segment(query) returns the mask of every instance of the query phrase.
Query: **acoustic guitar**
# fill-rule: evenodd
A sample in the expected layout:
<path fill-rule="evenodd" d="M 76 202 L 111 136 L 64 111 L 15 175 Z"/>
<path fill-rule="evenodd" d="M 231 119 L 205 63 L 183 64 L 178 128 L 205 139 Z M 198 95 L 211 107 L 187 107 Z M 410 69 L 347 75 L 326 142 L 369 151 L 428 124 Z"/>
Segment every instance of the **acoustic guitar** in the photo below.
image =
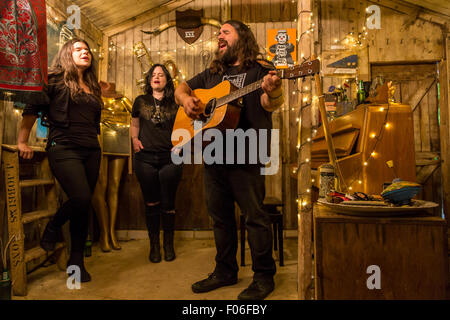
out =
<path fill-rule="evenodd" d="M 210 89 L 197 89 L 192 91 L 191 95 L 199 99 L 199 105 L 202 110 L 199 120 L 194 120 L 185 113 L 184 108 L 180 106 L 177 113 L 172 133 L 172 143 L 174 147 L 180 148 L 194 139 L 196 135 L 201 134 L 208 129 L 215 128 L 224 131 L 227 129 L 235 129 L 238 125 L 240 113 L 242 105 L 239 101 L 242 97 L 260 88 L 263 81 L 263 78 L 242 88 L 237 88 L 227 80 L 222 82 Z M 276 70 L 278 76 L 282 79 L 290 79 L 301 78 L 314 75 L 320 71 L 320 61 L 318 59 L 284 69 Z M 183 129 L 190 133 L 187 135 L 173 134 L 177 129 Z M 203 148 L 210 142 L 203 141 Z"/>

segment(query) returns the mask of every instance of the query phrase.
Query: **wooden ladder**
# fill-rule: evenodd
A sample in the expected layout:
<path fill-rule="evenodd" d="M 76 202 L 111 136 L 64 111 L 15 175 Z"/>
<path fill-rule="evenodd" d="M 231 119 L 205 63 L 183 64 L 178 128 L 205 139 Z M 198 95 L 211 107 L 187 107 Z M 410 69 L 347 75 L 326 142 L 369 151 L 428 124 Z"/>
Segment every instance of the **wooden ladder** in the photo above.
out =
<path fill-rule="evenodd" d="M 65 243 L 57 243 L 54 252 L 47 252 L 38 245 L 25 251 L 25 240 L 24 225 L 38 221 L 39 225 L 39 241 L 47 220 L 56 213 L 58 207 L 57 202 L 55 178 L 52 175 L 45 149 L 38 147 L 31 147 L 34 152 L 34 157 L 30 160 L 19 160 L 18 146 L 2 144 L 2 163 L 4 171 L 6 205 L 8 225 L 8 239 L 12 239 L 9 250 L 10 266 L 13 294 L 19 296 L 25 296 L 27 293 L 27 264 L 54 254 L 59 269 L 65 270 L 67 257 L 66 247 Z M 37 210 L 25 213 L 22 212 L 22 189 L 30 187 L 42 188 L 38 191 L 37 202 Z M 35 174 L 36 178 L 22 180 L 19 175 L 20 163 L 27 162 L 37 165 L 37 169 Z M 39 220 L 42 220 L 45 224 L 41 224 Z"/>

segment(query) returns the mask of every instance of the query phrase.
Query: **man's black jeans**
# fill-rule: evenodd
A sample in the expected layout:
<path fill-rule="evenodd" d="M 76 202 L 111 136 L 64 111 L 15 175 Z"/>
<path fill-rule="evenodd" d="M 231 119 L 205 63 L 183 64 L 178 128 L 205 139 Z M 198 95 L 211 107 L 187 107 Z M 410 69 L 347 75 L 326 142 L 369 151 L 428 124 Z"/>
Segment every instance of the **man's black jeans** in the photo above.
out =
<path fill-rule="evenodd" d="M 47 151 L 50 167 L 53 174 L 66 194 L 68 199 L 59 209 L 53 218 L 52 223 L 54 226 L 60 228 L 68 221 L 70 220 L 71 252 L 83 252 L 88 230 L 88 215 L 91 202 L 91 197 L 95 188 L 99 172 L 101 156 L 101 149 L 86 148 L 71 144 L 56 144 L 49 147 Z"/>
<path fill-rule="evenodd" d="M 265 195 L 265 176 L 261 175 L 258 166 L 238 166 L 213 165 L 204 167 L 204 177 L 207 208 L 213 220 L 214 234 L 217 252 L 216 257 L 216 272 L 226 277 L 237 275 L 238 267 L 236 255 L 238 246 L 237 228 L 235 214 L 235 200 L 244 214 L 252 260 L 252 269 L 254 273 L 254 280 L 272 278 L 276 271 L 275 261 L 272 256 L 272 234 L 269 214 L 263 210 L 263 203 Z"/>

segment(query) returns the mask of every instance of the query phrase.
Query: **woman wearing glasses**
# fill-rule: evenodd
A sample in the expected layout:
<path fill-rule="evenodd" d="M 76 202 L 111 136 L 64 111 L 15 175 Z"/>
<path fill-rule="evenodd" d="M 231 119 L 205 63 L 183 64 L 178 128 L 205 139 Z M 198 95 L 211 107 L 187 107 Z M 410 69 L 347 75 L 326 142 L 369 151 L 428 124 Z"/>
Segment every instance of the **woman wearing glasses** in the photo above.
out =
<path fill-rule="evenodd" d="M 175 218 L 175 200 L 177 188 L 182 174 L 182 166 L 173 164 L 171 160 L 171 135 L 173 126 L 178 108 L 174 100 L 174 85 L 170 74 L 164 65 L 156 64 L 150 68 L 146 78 L 145 94 L 137 97 L 133 105 L 132 114 L 131 134 L 135 156 L 135 171 L 140 185 L 145 203 L 145 213 L 150 242 L 150 251 L 149 260 L 154 263 L 161 262 L 160 243 L 160 227 L 161 221 L 164 232 L 163 238 L 164 258 L 168 262 L 176 259 L 173 245 Z"/>

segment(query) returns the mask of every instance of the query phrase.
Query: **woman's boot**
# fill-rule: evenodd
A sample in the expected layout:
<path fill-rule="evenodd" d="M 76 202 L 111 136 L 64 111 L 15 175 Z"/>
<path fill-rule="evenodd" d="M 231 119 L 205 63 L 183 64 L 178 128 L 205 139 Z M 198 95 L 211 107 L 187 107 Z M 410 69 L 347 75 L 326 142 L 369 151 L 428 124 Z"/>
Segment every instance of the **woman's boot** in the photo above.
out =
<path fill-rule="evenodd" d="M 163 212 L 162 215 L 162 224 L 164 232 L 163 238 L 164 258 L 167 261 L 171 261 L 175 259 L 174 242 L 174 238 L 175 216 L 175 212 L 171 213 Z"/>
<path fill-rule="evenodd" d="M 160 244 L 160 219 L 161 215 L 159 209 L 159 205 L 154 206 L 146 206 L 146 215 L 147 227 L 150 240 L 150 249 L 149 260 L 154 263 L 157 263 L 161 261 Z"/>

